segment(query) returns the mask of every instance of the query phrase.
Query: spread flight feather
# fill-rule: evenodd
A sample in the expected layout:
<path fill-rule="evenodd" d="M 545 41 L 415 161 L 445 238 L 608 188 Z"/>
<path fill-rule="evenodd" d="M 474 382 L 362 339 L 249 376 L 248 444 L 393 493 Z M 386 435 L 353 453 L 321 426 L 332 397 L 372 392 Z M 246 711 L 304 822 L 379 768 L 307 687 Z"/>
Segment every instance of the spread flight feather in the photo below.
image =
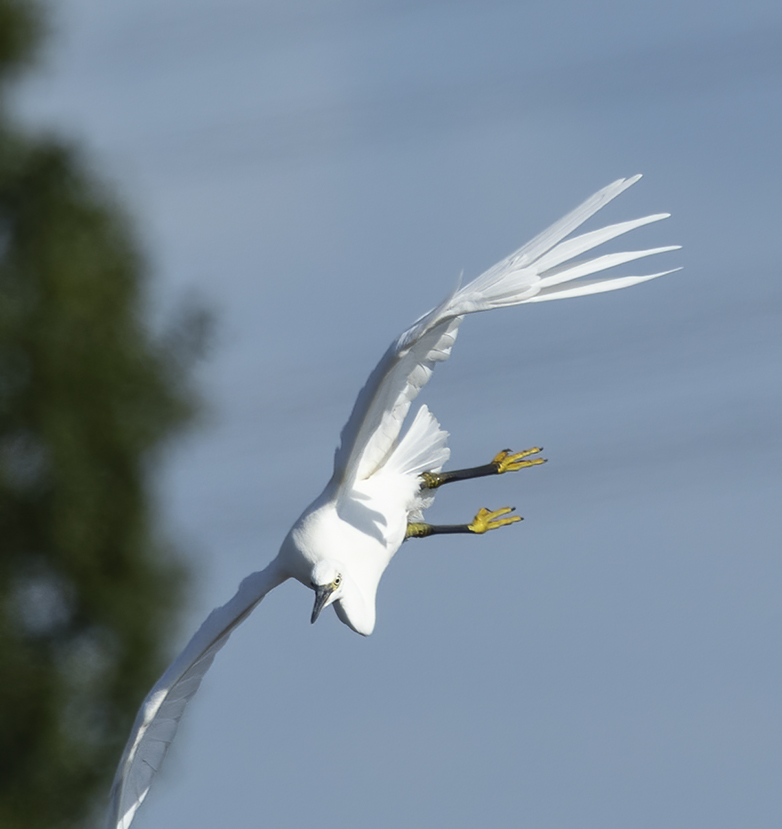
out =
<path fill-rule="evenodd" d="M 676 246 L 607 255 L 562 267 L 563 263 L 631 230 L 668 217 L 668 214 L 658 214 L 596 230 L 558 244 L 565 237 L 641 177 L 617 180 L 600 191 L 554 225 L 464 287 L 457 290 L 439 305 L 418 320 L 391 345 L 361 391 L 341 435 L 341 443 L 335 455 L 334 482 L 348 491 L 355 480 L 369 477 L 381 466 L 397 440 L 410 405 L 428 380 L 436 363 L 448 359 L 463 316 L 470 313 L 535 301 L 578 296 L 621 288 L 663 275 L 671 271 L 640 277 L 611 277 L 562 287 L 566 283 L 647 256 L 676 249 Z"/>

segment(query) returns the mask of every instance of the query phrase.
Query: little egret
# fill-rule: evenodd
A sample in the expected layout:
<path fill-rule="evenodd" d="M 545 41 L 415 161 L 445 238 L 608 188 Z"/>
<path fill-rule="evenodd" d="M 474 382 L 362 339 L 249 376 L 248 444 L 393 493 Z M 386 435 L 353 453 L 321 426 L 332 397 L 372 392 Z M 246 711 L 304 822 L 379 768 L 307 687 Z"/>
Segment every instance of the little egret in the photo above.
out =
<path fill-rule="evenodd" d="M 575 258 L 625 233 L 669 216 L 658 214 L 616 224 L 567 239 L 574 230 L 641 177 L 637 176 L 610 184 L 523 247 L 451 295 L 417 321 L 392 343 L 360 392 L 336 450 L 333 474 L 322 494 L 303 513 L 286 536 L 276 557 L 265 569 L 245 577 L 231 601 L 214 610 L 144 700 L 120 762 L 112 791 L 107 829 L 128 829 L 176 733 L 181 716 L 217 653 L 233 631 L 271 590 L 292 577 L 316 593 L 311 622 L 332 604 L 340 620 L 360 635 L 371 635 L 375 624 L 375 595 L 381 576 L 405 539 L 441 533 L 483 533 L 521 520 L 507 506 L 497 510 L 481 509 L 469 524 L 443 526 L 424 523 L 423 511 L 431 505 L 437 488 L 449 482 L 512 471 L 542 463 L 538 447 L 519 452 L 502 451 L 487 465 L 455 471 L 441 471 L 449 457 L 446 433 L 425 405 L 420 408 L 403 436 L 399 434 L 411 404 L 428 380 L 436 364 L 448 358 L 464 315 L 507 306 L 585 295 L 627 287 L 672 272 L 594 279 L 583 278 L 640 258 L 677 249 L 673 246 L 603 255 L 574 262 Z"/>

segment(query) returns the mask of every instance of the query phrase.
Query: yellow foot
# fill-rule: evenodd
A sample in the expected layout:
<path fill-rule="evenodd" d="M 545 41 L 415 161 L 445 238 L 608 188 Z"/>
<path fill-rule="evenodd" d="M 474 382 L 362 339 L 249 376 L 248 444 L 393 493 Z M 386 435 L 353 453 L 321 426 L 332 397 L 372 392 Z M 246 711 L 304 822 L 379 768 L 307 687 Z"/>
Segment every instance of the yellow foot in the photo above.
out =
<path fill-rule="evenodd" d="M 539 458 L 531 458 L 527 460 L 529 456 L 537 454 L 543 450 L 539 446 L 516 453 L 511 453 L 511 450 L 504 450 L 497 454 L 491 463 L 495 466 L 498 474 L 515 471 L 528 467 L 545 463 L 547 459 Z"/>
<path fill-rule="evenodd" d="M 495 511 L 490 511 L 485 508 L 481 508 L 476 515 L 472 523 L 468 525 L 468 530 L 479 535 L 491 530 L 523 520 L 519 515 L 510 515 L 514 508 L 509 507 L 505 507 Z"/>

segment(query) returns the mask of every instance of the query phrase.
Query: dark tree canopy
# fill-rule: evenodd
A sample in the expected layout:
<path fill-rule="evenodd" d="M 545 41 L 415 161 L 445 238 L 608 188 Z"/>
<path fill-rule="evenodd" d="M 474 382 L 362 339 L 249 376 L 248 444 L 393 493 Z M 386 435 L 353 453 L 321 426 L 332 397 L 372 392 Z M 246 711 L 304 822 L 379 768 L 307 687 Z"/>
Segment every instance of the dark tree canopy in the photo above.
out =
<path fill-rule="evenodd" d="M 192 411 L 178 356 L 150 335 L 143 318 L 144 263 L 124 215 L 73 148 L 58 140 L 34 137 L 16 128 L 6 110 L 0 107 L 0 677 L 0 826 L 10 829 L 53 829 L 85 826 L 92 809 L 107 797 L 110 780 L 137 706 L 160 669 L 165 645 L 158 635 L 176 604 L 180 575 L 169 547 L 159 538 L 149 484 L 149 469 L 157 448 L 182 425 Z M 32 0 L 0 0 L 0 91 L 6 87 L 10 73 L 26 62 L 40 29 Z"/>
<path fill-rule="evenodd" d="M 42 19 L 40 6 L 38 0 L 1 0 L 0 5 L 0 72 L 5 80 L 9 71 L 30 62 L 34 56 L 36 47 L 40 39 Z"/>

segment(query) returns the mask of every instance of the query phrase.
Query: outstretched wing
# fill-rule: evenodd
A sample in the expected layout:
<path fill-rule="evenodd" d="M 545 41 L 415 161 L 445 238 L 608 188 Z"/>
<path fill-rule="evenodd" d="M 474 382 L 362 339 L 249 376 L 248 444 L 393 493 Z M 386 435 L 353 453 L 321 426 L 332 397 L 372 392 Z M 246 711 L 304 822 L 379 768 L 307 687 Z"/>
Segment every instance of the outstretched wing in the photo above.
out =
<path fill-rule="evenodd" d="M 590 280 L 585 277 L 640 258 L 679 248 L 674 246 L 605 255 L 577 262 L 573 259 L 610 240 L 641 226 L 666 218 L 670 214 L 659 214 L 616 224 L 566 240 L 571 233 L 600 209 L 638 180 L 640 175 L 610 184 L 514 253 L 450 296 L 438 306 L 420 318 L 391 345 L 361 391 L 341 435 L 341 442 L 336 454 L 332 483 L 341 490 L 349 489 L 354 481 L 367 478 L 382 467 L 398 439 L 404 419 L 412 402 L 429 379 L 436 363 L 448 359 L 463 316 L 470 313 L 530 302 L 572 297 L 627 287 L 672 272 L 668 271 L 642 276 L 608 277 Z"/>
<path fill-rule="evenodd" d="M 138 713 L 112 786 L 106 829 L 128 829 L 137 810 L 143 801 L 175 735 L 186 705 L 197 691 L 216 654 L 228 639 L 231 633 L 252 611 L 267 593 L 287 578 L 274 560 L 268 567 L 245 578 L 231 600 L 211 613 L 181 653 L 169 667 L 145 699 Z"/>

